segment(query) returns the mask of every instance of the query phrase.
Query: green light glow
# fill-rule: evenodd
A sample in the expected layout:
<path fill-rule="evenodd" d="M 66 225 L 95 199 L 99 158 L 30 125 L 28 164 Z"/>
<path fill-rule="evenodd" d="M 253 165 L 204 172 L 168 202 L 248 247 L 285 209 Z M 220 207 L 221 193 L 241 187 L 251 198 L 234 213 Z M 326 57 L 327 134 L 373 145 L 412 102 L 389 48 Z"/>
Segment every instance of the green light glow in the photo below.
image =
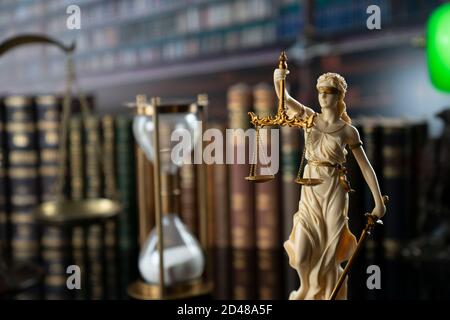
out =
<path fill-rule="evenodd" d="M 450 92 L 450 2 L 437 8 L 428 20 L 427 31 L 427 55 L 428 67 L 432 83 L 438 89 L 446 92 Z"/>

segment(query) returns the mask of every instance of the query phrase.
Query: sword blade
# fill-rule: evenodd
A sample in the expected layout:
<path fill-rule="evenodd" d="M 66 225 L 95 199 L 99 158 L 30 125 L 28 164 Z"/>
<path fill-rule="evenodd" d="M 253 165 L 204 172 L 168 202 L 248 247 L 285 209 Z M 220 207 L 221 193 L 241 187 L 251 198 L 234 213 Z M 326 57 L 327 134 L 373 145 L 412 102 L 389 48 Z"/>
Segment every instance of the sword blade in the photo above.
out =
<path fill-rule="evenodd" d="M 331 295 L 329 299 L 330 300 L 335 300 L 336 297 L 348 273 L 356 258 L 360 251 L 367 236 L 368 232 L 368 228 L 366 227 L 361 234 L 356 248 L 354 252 L 348 261 Z"/>

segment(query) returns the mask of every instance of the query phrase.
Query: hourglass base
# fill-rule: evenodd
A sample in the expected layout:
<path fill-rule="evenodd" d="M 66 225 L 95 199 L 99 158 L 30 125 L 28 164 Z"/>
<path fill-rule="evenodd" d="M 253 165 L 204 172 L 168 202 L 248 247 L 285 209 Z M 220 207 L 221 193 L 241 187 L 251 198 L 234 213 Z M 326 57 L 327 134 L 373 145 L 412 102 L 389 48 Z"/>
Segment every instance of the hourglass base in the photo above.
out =
<path fill-rule="evenodd" d="M 196 280 L 184 283 L 170 287 L 165 287 L 164 299 L 172 300 L 177 299 L 182 299 L 210 294 L 212 291 L 212 283 L 201 280 Z M 151 284 L 145 282 L 141 280 L 137 280 L 129 286 L 127 291 L 129 296 L 135 299 L 142 300 L 158 300 L 162 299 L 159 288 L 159 285 Z"/>

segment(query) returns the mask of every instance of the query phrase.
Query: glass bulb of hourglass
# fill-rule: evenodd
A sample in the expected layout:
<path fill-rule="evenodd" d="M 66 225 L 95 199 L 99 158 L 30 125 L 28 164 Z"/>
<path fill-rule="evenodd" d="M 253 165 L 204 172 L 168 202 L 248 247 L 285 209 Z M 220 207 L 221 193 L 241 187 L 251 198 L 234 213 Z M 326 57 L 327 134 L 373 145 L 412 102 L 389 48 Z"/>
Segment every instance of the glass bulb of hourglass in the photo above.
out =
<path fill-rule="evenodd" d="M 182 222 L 176 214 L 165 214 L 162 219 L 164 250 L 163 260 L 164 280 L 164 284 L 168 286 L 196 279 L 202 275 L 205 265 L 205 261 L 203 253 L 199 243 Z M 159 270 L 160 258 L 158 248 L 158 236 L 156 228 L 154 228 L 147 239 L 140 253 L 139 260 L 139 271 L 144 280 L 151 284 L 155 284 L 159 283 Z"/>
<path fill-rule="evenodd" d="M 159 127 L 159 144 L 160 164 L 162 172 L 174 174 L 183 163 L 183 157 L 172 157 L 172 152 L 173 147 L 181 142 L 176 138 L 187 134 L 189 139 L 183 139 L 183 156 L 189 156 L 194 146 L 199 140 L 200 134 L 198 129 L 199 125 L 196 115 L 191 113 L 170 113 L 164 114 L 159 115 L 160 126 Z M 138 115 L 134 118 L 133 125 L 133 132 L 136 140 L 144 152 L 148 160 L 154 162 L 154 156 L 153 135 L 155 134 L 154 125 L 152 120 L 152 116 L 146 115 Z M 173 141 L 171 137 L 176 137 Z"/>
<path fill-rule="evenodd" d="M 177 212 L 166 212 L 162 214 L 163 244 L 163 263 L 164 285 L 170 286 L 198 278 L 202 275 L 205 267 L 205 260 L 201 246 L 195 237 L 184 224 L 179 217 Z M 160 113 L 159 118 L 159 152 L 161 172 L 162 177 L 175 176 L 183 163 L 183 157 L 171 158 L 171 151 L 180 140 L 172 141 L 172 135 L 179 136 L 183 133 L 189 133 L 189 144 L 185 145 L 184 152 L 190 153 L 199 139 L 197 115 L 191 113 Z M 138 266 L 142 279 L 151 284 L 158 284 L 160 280 L 160 255 L 158 249 L 158 234 L 156 226 L 150 233 L 140 251 Z M 154 161 L 155 150 L 153 145 L 154 125 L 151 115 L 137 115 L 133 122 L 133 132 L 137 142 L 144 152 L 148 160 Z M 171 193 L 174 186 L 169 187 L 162 187 L 162 192 Z"/>

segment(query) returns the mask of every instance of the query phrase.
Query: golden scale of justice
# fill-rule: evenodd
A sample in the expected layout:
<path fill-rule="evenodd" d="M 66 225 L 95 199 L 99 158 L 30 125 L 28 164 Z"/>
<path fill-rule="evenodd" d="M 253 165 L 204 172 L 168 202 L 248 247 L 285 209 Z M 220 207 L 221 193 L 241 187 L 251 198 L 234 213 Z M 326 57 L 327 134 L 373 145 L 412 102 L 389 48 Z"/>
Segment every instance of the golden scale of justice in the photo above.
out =
<path fill-rule="evenodd" d="M 72 94 L 72 87 L 74 87 L 80 103 L 81 113 L 85 122 L 91 113 L 87 99 L 82 93 L 78 85 L 73 59 L 72 55 L 76 47 L 74 42 L 70 45 L 66 45 L 55 39 L 39 34 L 25 34 L 10 38 L 0 44 L 0 56 L 13 49 L 20 46 L 34 44 L 49 45 L 58 48 L 65 54 L 66 62 L 65 68 L 66 72 L 65 92 L 63 97 L 62 114 L 60 129 L 60 142 L 58 152 L 58 175 L 53 186 L 54 196 L 55 200 L 42 203 L 37 209 L 35 217 L 37 221 L 46 224 L 53 224 L 57 225 L 66 224 L 73 224 L 84 222 L 98 221 L 116 216 L 120 211 L 120 207 L 119 202 L 103 198 L 75 200 L 66 199 L 64 192 L 64 187 L 66 176 L 67 142 L 69 122 L 71 114 Z M 102 157 L 101 145 L 96 146 L 97 157 L 100 165 L 102 164 Z M 114 190 L 115 198 L 118 190 Z"/>
<path fill-rule="evenodd" d="M 76 91 L 80 104 L 83 122 L 87 120 L 91 112 L 87 98 L 83 95 L 76 80 L 76 73 L 72 55 L 75 50 L 75 43 L 66 45 L 57 40 L 41 34 L 23 34 L 8 39 L 0 44 L 0 56 L 18 47 L 37 44 L 48 45 L 60 49 L 66 57 L 65 69 L 66 73 L 65 90 L 62 107 L 62 116 L 59 135 L 60 140 L 58 152 L 58 173 L 53 185 L 53 199 L 42 203 L 34 209 L 34 218 L 40 227 L 50 226 L 59 228 L 64 231 L 66 235 L 72 236 L 73 228 L 82 227 L 84 232 L 83 242 L 87 243 L 88 228 L 94 224 L 100 227 L 100 232 L 104 235 L 106 224 L 117 218 L 121 211 L 121 205 L 118 200 L 118 194 L 114 180 L 110 198 L 98 198 L 74 200 L 66 198 L 64 190 L 67 168 L 66 169 L 68 130 L 72 106 L 72 86 Z M 97 143 L 96 148 L 98 165 L 102 166 L 102 146 Z M 85 288 L 89 280 L 87 271 L 83 279 L 83 288 Z M 55 103 L 54 99 L 49 96 L 44 103 Z M 84 259 L 89 260 L 88 255 L 85 249 Z"/>
<path fill-rule="evenodd" d="M 254 112 L 248 112 L 250 120 L 256 131 L 256 142 L 253 156 L 253 160 L 251 164 L 249 176 L 245 177 L 246 180 L 257 183 L 263 183 L 273 180 L 275 176 L 272 174 L 264 175 L 258 174 L 259 168 L 258 168 L 260 149 L 262 149 L 261 156 L 264 158 L 265 151 L 261 142 L 260 129 L 265 127 L 278 125 L 279 126 L 297 127 L 306 130 L 310 129 L 314 124 L 314 117 L 312 116 L 306 119 L 302 119 L 295 117 L 289 118 L 286 112 L 285 85 L 285 79 L 280 80 L 280 94 L 277 113 L 274 117 L 270 116 L 260 118 Z M 334 301 L 348 273 L 363 245 L 368 234 L 369 236 L 377 224 L 383 225 L 382 221 L 373 215 L 366 213 L 367 223 L 359 238 L 357 246 L 353 254 L 348 261 L 329 299 Z M 294 181 L 295 183 L 306 186 L 315 186 L 323 183 L 323 179 L 319 178 L 303 178 L 303 173 L 307 141 L 306 141 L 297 175 Z M 283 50 L 279 58 L 278 69 L 287 69 L 287 59 L 286 54 Z M 389 197 L 384 194 L 383 201 L 386 205 L 389 200 Z"/>
<path fill-rule="evenodd" d="M 264 127 L 277 125 L 281 126 L 298 127 L 302 128 L 306 130 L 312 127 L 314 118 L 310 117 L 306 120 L 294 117 L 295 118 L 289 118 L 286 112 L 285 99 L 285 78 L 280 83 L 280 95 L 277 113 L 274 117 L 269 116 L 260 118 L 252 112 L 248 113 L 251 122 L 255 128 L 256 132 L 256 143 L 250 170 L 250 174 L 244 179 L 257 183 L 262 183 L 270 181 L 274 179 L 274 174 L 262 175 L 257 174 L 258 168 L 260 148 L 263 149 L 262 153 L 261 153 L 264 158 L 264 152 L 263 146 L 261 142 L 260 131 Z M 323 179 L 317 178 L 303 178 L 302 174 L 305 157 L 306 148 L 304 148 L 302 156 L 301 162 L 295 182 L 301 185 L 312 186 L 323 183 Z M 284 50 L 280 55 L 278 69 L 287 69 L 287 58 Z"/>

